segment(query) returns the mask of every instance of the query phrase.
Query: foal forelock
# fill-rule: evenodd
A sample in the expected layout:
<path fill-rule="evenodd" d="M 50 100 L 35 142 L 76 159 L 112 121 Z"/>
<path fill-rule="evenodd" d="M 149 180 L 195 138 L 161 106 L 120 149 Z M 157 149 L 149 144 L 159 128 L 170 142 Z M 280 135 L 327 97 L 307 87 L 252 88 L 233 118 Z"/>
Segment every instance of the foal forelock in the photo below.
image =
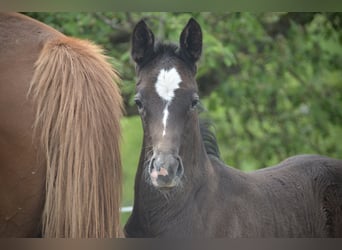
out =
<path fill-rule="evenodd" d="M 157 93 L 162 100 L 166 102 L 163 112 L 163 116 L 162 120 L 163 128 L 162 136 L 165 136 L 166 132 L 167 122 L 169 114 L 169 107 L 175 95 L 175 92 L 179 87 L 182 80 L 179 74 L 176 69 L 174 67 L 169 70 L 165 69 L 161 69 L 158 75 L 157 80 L 155 84 L 155 88 Z"/>

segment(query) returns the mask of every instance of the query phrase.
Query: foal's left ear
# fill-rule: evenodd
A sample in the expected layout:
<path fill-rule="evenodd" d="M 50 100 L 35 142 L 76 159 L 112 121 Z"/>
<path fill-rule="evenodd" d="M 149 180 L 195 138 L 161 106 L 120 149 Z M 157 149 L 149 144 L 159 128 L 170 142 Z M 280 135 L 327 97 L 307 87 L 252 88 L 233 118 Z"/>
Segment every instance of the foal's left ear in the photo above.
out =
<path fill-rule="evenodd" d="M 180 44 L 181 52 L 185 54 L 191 61 L 195 62 L 200 58 L 202 50 L 202 33 L 200 25 L 194 20 L 196 19 L 191 18 L 183 30 L 180 37 Z"/>

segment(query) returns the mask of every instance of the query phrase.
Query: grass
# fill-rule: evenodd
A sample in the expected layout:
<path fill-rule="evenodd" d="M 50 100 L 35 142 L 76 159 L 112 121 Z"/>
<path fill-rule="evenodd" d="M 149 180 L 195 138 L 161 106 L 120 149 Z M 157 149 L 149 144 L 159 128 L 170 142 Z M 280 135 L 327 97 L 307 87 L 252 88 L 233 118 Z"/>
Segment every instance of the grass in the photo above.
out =
<path fill-rule="evenodd" d="M 131 117 L 125 117 L 121 120 L 122 130 L 122 140 L 121 149 L 123 169 L 123 189 L 122 206 L 133 206 L 134 188 L 134 182 L 135 174 L 137 169 L 142 143 L 143 134 L 140 117 L 136 116 Z M 121 222 L 123 226 L 125 224 L 130 214 L 129 212 L 124 212 L 126 213 L 121 213 Z"/>

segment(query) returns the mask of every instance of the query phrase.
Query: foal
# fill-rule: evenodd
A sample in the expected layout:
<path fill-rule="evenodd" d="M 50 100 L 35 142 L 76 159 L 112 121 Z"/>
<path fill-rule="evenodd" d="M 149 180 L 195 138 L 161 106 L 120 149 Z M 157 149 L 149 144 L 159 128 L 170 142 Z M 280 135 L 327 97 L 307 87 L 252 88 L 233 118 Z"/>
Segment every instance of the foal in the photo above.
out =
<path fill-rule="evenodd" d="M 135 181 L 135 195 L 133 211 L 125 227 L 126 237 L 342 237 L 342 161 L 316 155 L 304 155 L 292 157 L 275 166 L 249 173 L 245 173 L 227 166 L 220 160 L 215 139 L 199 121 L 197 109 L 199 101 L 197 85 L 195 79 L 197 61 L 200 57 L 202 48 L 202 34 L 200 26 L 194 19 L 190 19 L 180 36 L 179 47 L 173 45 L 160 43 L 155 44 L 153 34 L 144 21 L 140 21 L 133 30 L 132 47 L 132 56 L 137 65 L 137 74 L 138 78 L 135 101 L 141 116 L 144 132 L 143 145 Z"/>

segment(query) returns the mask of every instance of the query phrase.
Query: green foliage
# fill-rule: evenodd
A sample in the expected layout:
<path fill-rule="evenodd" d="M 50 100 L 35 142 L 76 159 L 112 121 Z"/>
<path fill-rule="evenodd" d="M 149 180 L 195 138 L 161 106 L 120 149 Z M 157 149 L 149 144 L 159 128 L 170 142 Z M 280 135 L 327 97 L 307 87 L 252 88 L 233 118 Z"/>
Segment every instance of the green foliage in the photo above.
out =
<path fill-rule="evenodd" d="M 142 18 L 146 20 L 158 39 L 178 42 L 180 32 L 191 15 L 201 24 L 204 36 L 202 57 L 199 63 L 197 78 L 203 103 L 214 122 L 222 156 L 226 163 L 244 170 L 250 170 L 272 165 L 292 155 L 304 153 L 322 154 L 338 158 L 342 157 L 342 74 L 341 70 L 342 60 L 342 15 L 338 13 L 160 13 L 127 13 L 123 12 L 105 13 L 96 12 L 92 13 L 26 13 L 69 35 L 89 39 L 103 46 L 123 79 L 122 90 L 128 115 L 136 114 L 133 105 L 135 78 L 134 65 L 130 58 L 130 35 L 136 22 Z M 135 171 L 137 160 L 132 159 L 139 156 L 140 145 L 137 139 L 141 139 L 141 125 L 136 120 L 131 123 L 123 120 L 123 128 L 130 128 L 124 134 L 123 152 L 124 170 Z M 124 205 L 132 204 L 131 197 L 133 176 L 125 173 L 125 183 L 129 183 L 129 191 L 124 191 Z"/>
<path fill-rule="evenodd" d="M 237 64 L 242 70 L 238 73 L 222 79 L 222 83 L 210 95 L 207 101 L 217 128 L 217 134 L 220 139 L 223 158 L 232 165 L 247 170 L 268 166 L 294 154 L 309 153 L 325 154 L 334 157 L 340 157 L 342 153 L 342 148 L 339 142 L 342 138 L 341 134 L 342 110 L 341 112 L 342 74 L 340 70 L 342 49 L 340 41 L 341 33 L 333 29 L 324 14 L 316 14 L 311 22 L 302 27 L 292 22 L 285 38 L 283 34 L 271 38 L 264 28 L 267 24 L 263 24 L 270 14 L 255 15 L 243 14 L 247 17 L 235 19 L 227 24 L 225 33 L 236 28 L 231 37 L 227 36 L 227 42 L 234 45 L 233 52 L 236 58 Z M 241 26 L 244 22 L 248 23 L 245 29 Z M 243 28 L 243 32 L 238 31 Z"/>

